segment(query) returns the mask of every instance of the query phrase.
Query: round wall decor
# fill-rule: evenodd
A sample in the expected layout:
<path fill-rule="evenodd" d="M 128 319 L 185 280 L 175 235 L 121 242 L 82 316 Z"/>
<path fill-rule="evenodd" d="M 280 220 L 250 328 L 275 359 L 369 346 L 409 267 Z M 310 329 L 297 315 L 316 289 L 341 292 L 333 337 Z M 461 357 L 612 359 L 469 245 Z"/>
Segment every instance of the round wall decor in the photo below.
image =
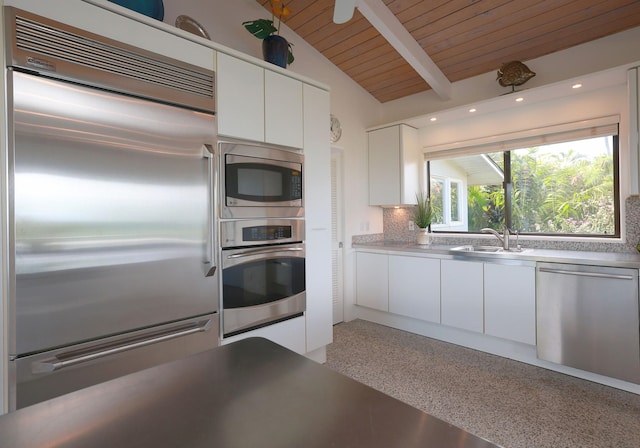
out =
<path fill-rule="evenodd" d="M 340 139 L 342 131 L 340 123 L 338 119 L 332 113 L 330 116 L 330 139 L 331 143 L 335 143 L 336 142 Z"/>

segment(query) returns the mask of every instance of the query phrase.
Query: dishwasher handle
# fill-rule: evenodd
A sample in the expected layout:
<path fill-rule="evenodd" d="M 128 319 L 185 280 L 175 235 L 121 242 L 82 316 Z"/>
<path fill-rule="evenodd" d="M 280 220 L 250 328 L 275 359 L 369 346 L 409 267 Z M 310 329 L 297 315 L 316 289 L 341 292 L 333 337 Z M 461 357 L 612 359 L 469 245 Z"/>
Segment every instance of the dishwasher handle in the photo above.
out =
<path fill-rule="evenodd" d="M 614 274 L 591 272 L 574 271 L 559 269 L 543 268 L 539 268 L 539 272 L 579 276 L 585 277 L 606 278 L 611 279 L 630 280 L 634 280 L 634 276 L 630 275 L 618 274 Z"/>
<path fill-rule="evenodd" d="M 164 334 L 150 338 L 129 343 L 125 342 L 117 346 L 96 351 L 66 359 L 59 359 L 65 355 L 61 354 L 45 360 L 34 362 L 32 365 L 32 373 L 37 374 L 50 373 L 64 368 L 73 366 L 127 351 L 144 347 L 169 340 L 178 338 L 201 332 L 209 331 L 212 327 L 212 322 L 210 319 L 205 322 L 201 323 L 194 327 L 177 331 L 171 330 Z"/>

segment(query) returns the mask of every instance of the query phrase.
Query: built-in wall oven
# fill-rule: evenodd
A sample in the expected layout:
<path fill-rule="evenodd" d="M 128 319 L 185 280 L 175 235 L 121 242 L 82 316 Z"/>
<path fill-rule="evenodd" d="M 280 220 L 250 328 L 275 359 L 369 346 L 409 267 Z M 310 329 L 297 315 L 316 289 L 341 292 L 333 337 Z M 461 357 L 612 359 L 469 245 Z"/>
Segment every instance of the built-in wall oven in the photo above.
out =
<path fill-rule="evenodd" d="M 222 314 L 223 336 L 227 337 L 302 315 L 306 308 L 305 275 L 304 221 L 300 219 L 261 219 L 259 220 L 244 220 L 222 221 L 220 236 L 222 244 L 221 258 L 223 310 Z"/>
<path fill-rule="evenodd" d="M 304 216 L 303 199 L 303 155 L 298 151 L 269 145 L 228 140 L 219 143 L 221 156 L 221 218 L 226 219 L 300 217 Z"/>

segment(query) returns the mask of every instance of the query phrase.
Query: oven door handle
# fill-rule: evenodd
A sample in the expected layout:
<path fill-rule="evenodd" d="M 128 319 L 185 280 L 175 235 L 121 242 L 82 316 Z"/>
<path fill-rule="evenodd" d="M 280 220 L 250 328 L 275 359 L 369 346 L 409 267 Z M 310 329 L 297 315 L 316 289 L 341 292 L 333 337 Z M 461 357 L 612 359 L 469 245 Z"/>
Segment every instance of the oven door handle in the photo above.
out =
<path fill-rule="evenodd" d="M 237 253 L 229 255 L 227 255 L 227 259 L 233 259 L 263 254 L 275 254 L 275 253 L 288 251 L 295 252 L 300 252 L 304 250 L 303 248 L 299 247 L 291 247 L 289 248 L 280 248 L 276 249 L 272 248 L 258 249 L 245 251 L 241 253 Z"/>

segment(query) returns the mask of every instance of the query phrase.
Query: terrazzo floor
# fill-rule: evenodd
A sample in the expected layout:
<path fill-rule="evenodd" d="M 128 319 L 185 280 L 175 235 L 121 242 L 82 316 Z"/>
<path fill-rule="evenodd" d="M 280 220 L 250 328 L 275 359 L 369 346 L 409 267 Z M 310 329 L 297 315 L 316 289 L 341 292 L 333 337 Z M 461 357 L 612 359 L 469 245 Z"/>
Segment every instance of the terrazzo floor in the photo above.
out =
<path fill-rule="evenodd" d="M 508 448 L 598 448 L 603 447 L 640 448 L 640 396 L 566 375 L 361 320 L 334 325 L 334 342 L 328 346 L 326 366 L 501 446 Z"/>

